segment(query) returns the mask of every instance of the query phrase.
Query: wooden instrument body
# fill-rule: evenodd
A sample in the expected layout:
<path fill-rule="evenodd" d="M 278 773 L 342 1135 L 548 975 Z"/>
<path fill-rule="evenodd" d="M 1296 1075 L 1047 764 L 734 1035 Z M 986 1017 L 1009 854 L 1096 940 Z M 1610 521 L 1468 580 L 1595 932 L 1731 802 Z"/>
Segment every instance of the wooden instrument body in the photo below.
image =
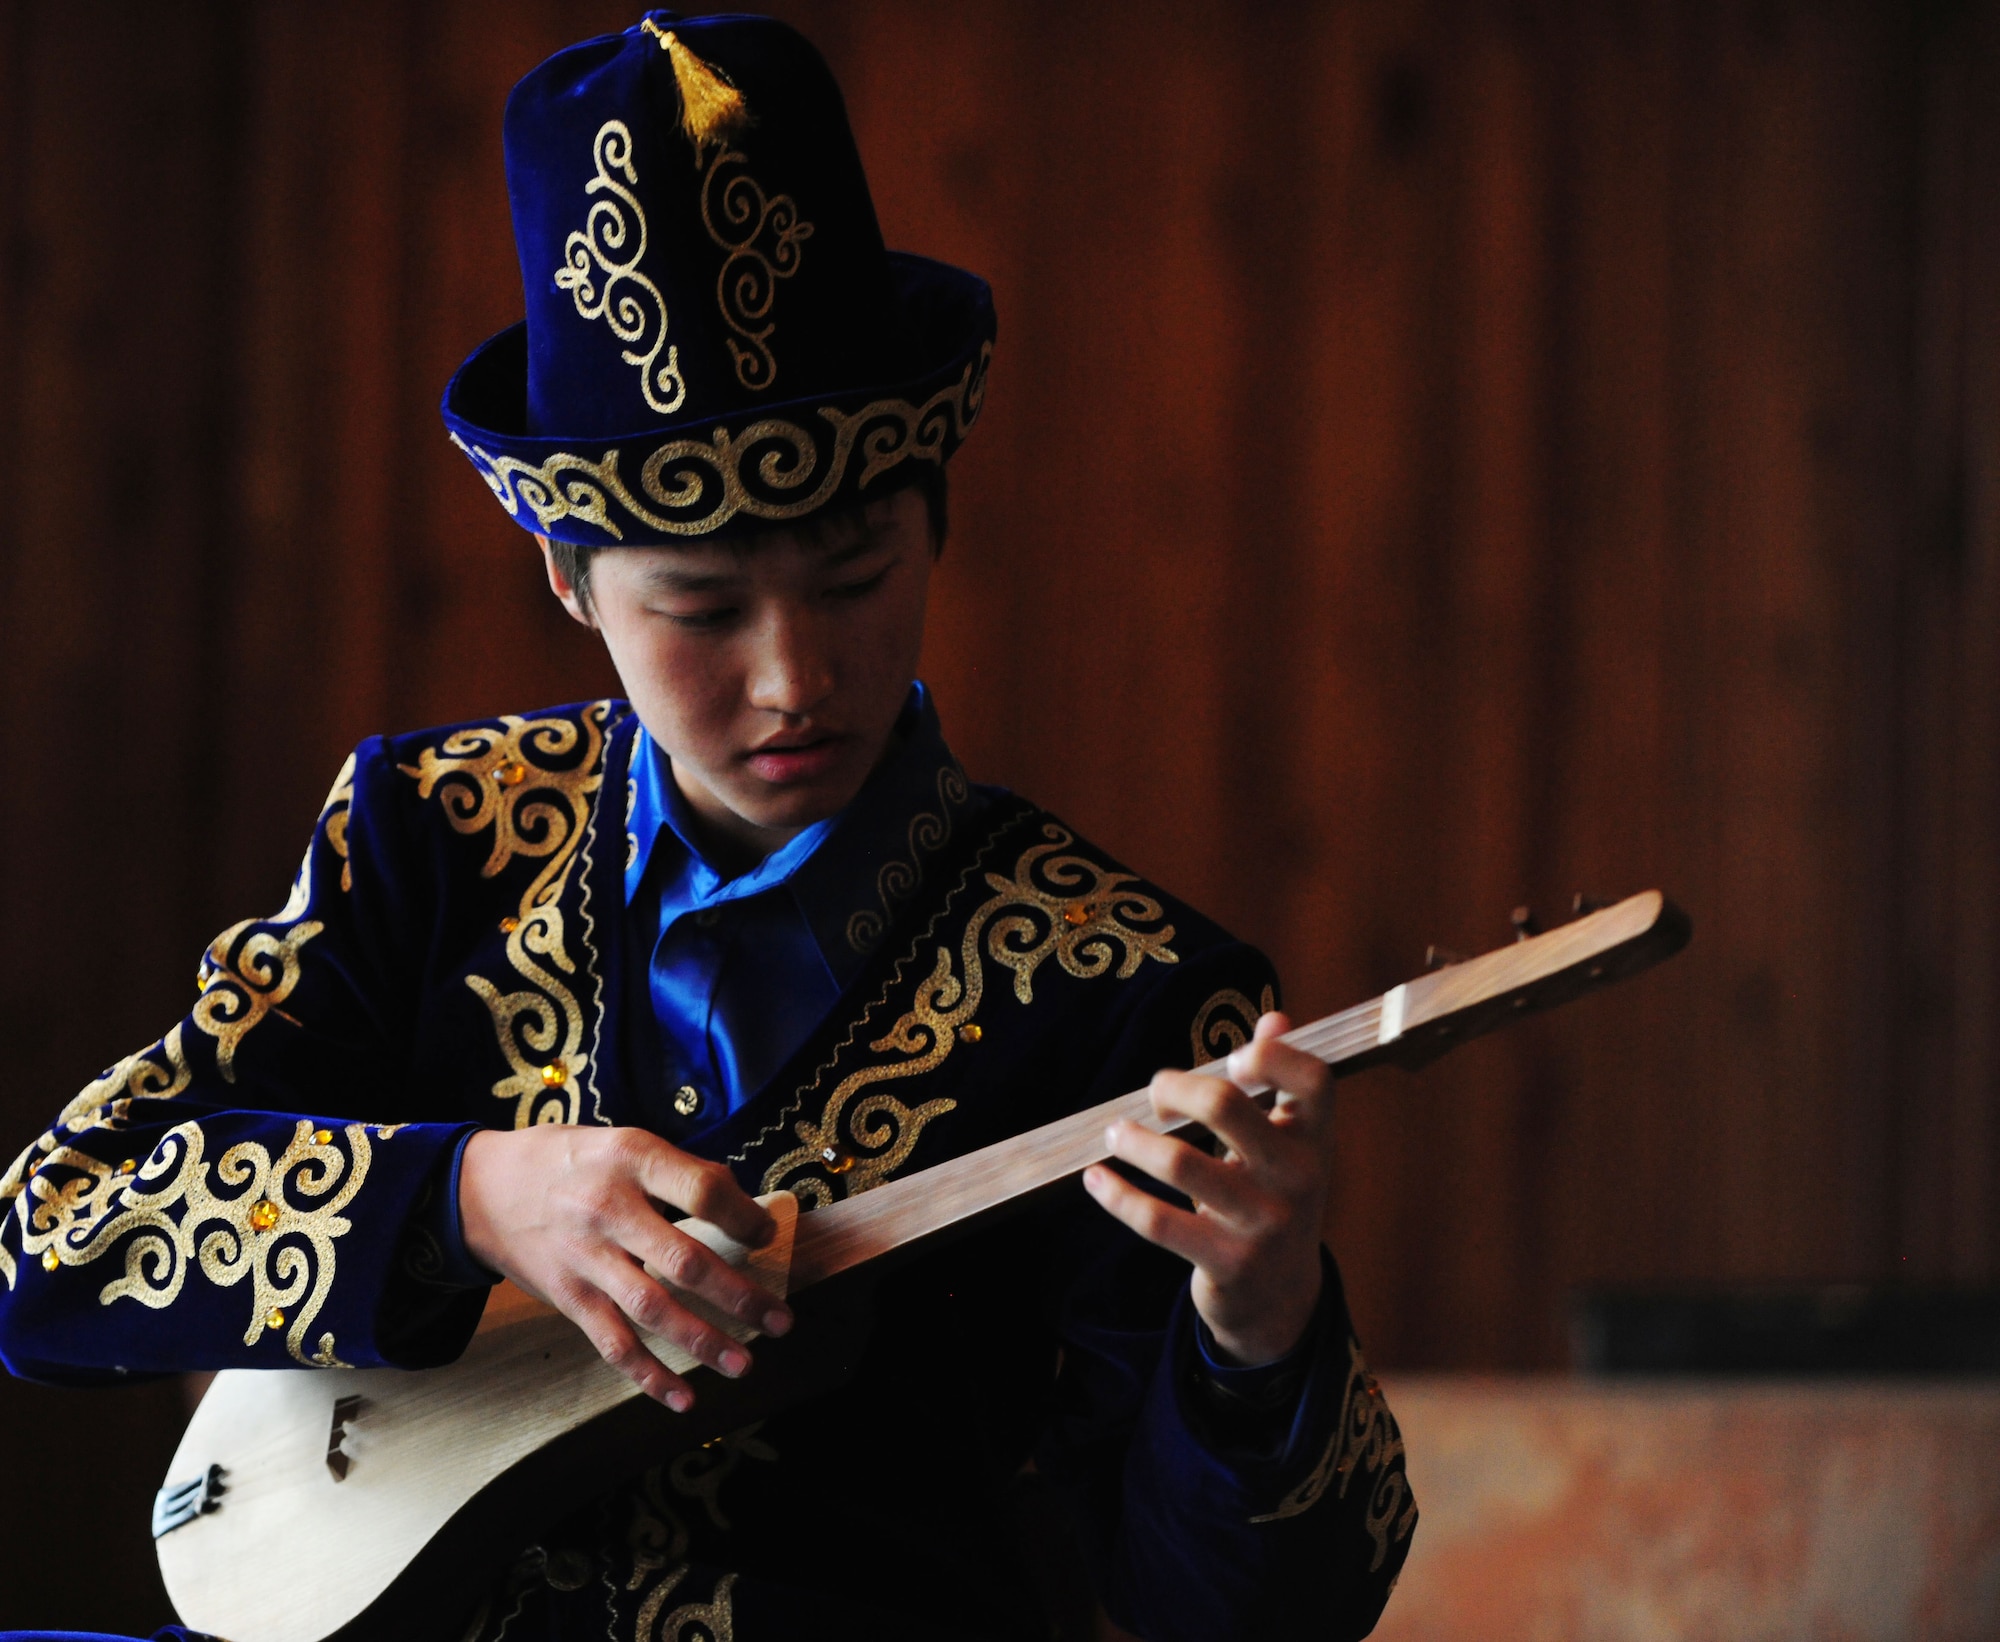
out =
<path fill-rule="evenodd" d="M 447 1370 L 227 1371 L 217 1376 L 189 1425 L 168 1475 L 177 1482 L 222 1467 L 219 1507 L 165 1533 L 157 1540 L 162 1577 L 179 1616 L 189 1627 L 253 1642 L 319 1642 L 331 1635 L 435 1634 L 459 1619 L 465 1584 L 417 1579 L 418 1567 L 487 1565 L 519 1548 L 520 1525 L 555 1521 L 623 1477 L 767 1412 L 787 1380 L 830 1385 L 854 1355 L 814 1323 L 824 1304 L 801 1318 L 804 1351 L 777 1340 L 760 1345 L 754 1408 L 729 1382 L 707 1375 L 696 1411 L 677 1417 L 642 1396 L 632 1381 L 605 1363 L 572 1321 L 513 1290 L 511 1302 L 493 1306 L 465 1354 Z M 680 1224 L 775 1294 L 786 1294 L 798 1205 L 789 1193 L 762 1198 L 781 1228 L 769 1245 L 750 1251 L 701 1221 Z M 693 1369 L 693 1360 L 667 1341 L 647 1337 L 649 1347 L 679 1373 Z M 749 1326 L 703 1307 L 708 1319 L 741 1341 L 755 1337 Z"/>

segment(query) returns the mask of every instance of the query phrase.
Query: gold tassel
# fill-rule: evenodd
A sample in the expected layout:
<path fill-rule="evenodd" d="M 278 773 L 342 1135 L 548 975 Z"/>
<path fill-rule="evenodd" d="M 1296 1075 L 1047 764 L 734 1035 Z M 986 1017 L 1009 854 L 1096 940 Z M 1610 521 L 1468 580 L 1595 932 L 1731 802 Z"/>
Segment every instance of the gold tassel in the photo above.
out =
<path fill-rule="evenodd" d="M 681 42 L 673 31 L 663 31 L 649 17 L 641 22 L 642 31 L 655 35 L 670 58 L 682 102 L 681 128 L 694 147 L 698 163 L 710 144 L 725 144 L 754 122 L 740 91 Z"/>

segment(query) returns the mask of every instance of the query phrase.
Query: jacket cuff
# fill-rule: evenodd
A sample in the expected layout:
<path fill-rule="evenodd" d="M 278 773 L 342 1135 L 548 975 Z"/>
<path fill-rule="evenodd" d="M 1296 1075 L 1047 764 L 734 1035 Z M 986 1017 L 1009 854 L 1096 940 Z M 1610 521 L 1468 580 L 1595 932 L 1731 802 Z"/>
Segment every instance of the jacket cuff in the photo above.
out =
<path fill-rule="evenodd" d="M 468 1127 L 446 1157 L 441 1160 L 436 1177 L 412 1216 L 407 1238 L 405 1265 L 407 1275 L 423 1285 L 454 1291 L 491 1287 L 500 1277 L 480 1264 L 465 1245 L 459 1194 L 460 1175 L 465 1148 L 479 1128 Z"/>
<path fill-rule="evenodd" d="M 1282 1448 L 1294 1422 L 1322 1336 L 1326 1334 L 1330 1284 L 1323 1270 L 1320 1292 L 1308 1324 L 1291 1350 L 1271 1363 L 1249 1366 L 1229 1363 L 1190 1300 L 1186 1308 L 1192 1320 L 1193 1350 L 1178 1352 L 1192 1425 L 1218 1451 L 1270 1459 Z"/>

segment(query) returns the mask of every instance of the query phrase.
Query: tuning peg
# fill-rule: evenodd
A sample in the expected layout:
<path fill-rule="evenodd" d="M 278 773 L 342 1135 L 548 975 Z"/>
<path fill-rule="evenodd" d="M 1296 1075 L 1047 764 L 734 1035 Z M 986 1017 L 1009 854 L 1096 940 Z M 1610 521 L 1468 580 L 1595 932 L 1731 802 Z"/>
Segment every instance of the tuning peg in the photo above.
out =
<path fill-rule="evenodd" d="M 1515 908 L 1509 917 L 1518 943 L 1541 933 L 1541 926 L 1531 906 L 1523 905 Z"/>
<path fill-rule="evenodd" d="M 1466 961 L 1464 955 L 1437 945 L 1431 945 L 1426 948 L 1424 963 L 1425 972 L 1431 972 Z"/>
<path fill-rule="evenodd" d="M 1572 898 L 1570 913 L 1573 918 L 1579 918 L 1600 910 L 1608 904 L 1581 891 L 1576 891 Z"/>

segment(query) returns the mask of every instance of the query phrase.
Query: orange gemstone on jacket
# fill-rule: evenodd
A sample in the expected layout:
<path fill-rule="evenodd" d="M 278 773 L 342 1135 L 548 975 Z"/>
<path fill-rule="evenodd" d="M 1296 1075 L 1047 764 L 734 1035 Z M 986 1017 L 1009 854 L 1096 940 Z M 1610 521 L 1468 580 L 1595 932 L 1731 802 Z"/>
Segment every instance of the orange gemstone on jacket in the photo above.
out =
<path fill-rule="evenodd" d="M 1079 927 L 1088 922 L 1091 915 L 1091 909 L 1088 903 L 1079 902 L 1071 904 L 1065 908 L 1062 915 L 1065 922 L 1073 927 Z"/>
<path fill-rule="evenodd" d="M 44 1251 L 41 1257 L 41 1263 L 45 1271 L 53 1272 L 59 1267 L 59 1257 L 54 1249 L 50 1248 Z"/>
<path fill-rule="evenodd" d="M 542 1066 L 540 1075 L 545 1085 L 552 1088 L 560 1087 L 567 1083 L 568 1070 L 565 1064 L 558 1062 Z"/>
<path fill-rule="evenodd" d="M 519 786 L 527 774 L 527 767 L 519 762 L 509 762 L 496 767 L 491 774 L 498 784 L 509 787 Z"/>
<path fill-rule="evenodd" d="M 828 1172 L 837 1175 L 844 1174 L 852 1168 L 855 1160 L 852 1153 L 843 1148 L 835 1146 L 824 1147 L 821 1153 L 821 1160 Z"/>
<path fill-rule="evenodd" d="M 279 1221 L 280 1213 L 279 1206 L 267 1198 L 258 1201 L 251 1209 L 249 1217 L 251 1225 L 255 1231 L 264 1232 L 271 1230 Z"/>
<path fill-rule="evenodd" d="M 268 1328 L 275 1330 L 283 1327 L 285 1323 L 285 1313 L 280 1309 L 274 1307 L 266 1313 L 265 1323 Z"/>

